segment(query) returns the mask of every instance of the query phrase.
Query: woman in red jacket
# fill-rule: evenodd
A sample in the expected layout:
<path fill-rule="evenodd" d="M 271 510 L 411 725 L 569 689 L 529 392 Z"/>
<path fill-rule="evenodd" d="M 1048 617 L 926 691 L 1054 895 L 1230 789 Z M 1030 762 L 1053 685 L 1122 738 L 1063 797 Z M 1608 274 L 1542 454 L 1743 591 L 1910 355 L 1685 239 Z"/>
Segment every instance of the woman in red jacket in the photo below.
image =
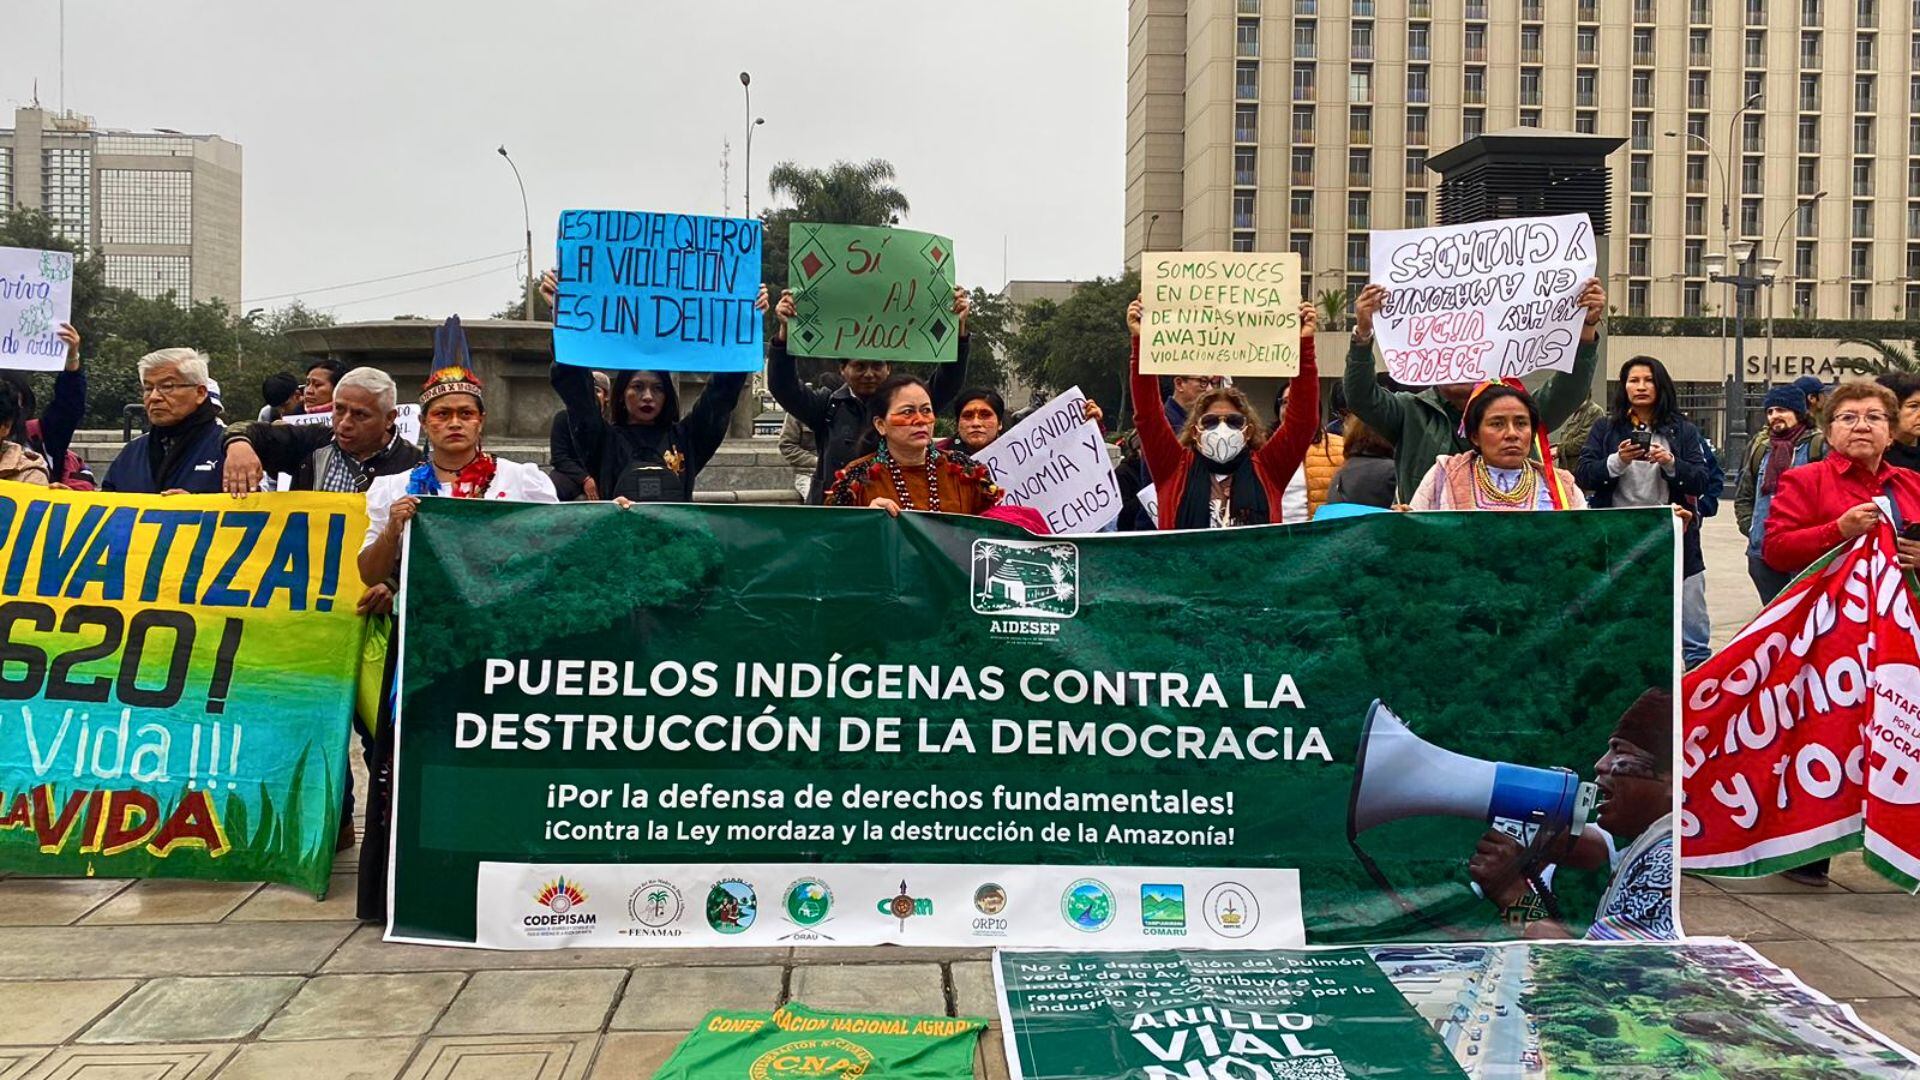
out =
<path fill-rule="evenodd" d="M 1156 487 L 1159 529 L 1197 529 L 1282 522 L 1282 496 L 1294 472 L 1300 468 L 1319 428 L 1319 384 L 1313 346 L 1318 313 L 1311 303 L 1300 305 L 1301 340 L 1299 373 L 1291 382 L 1279 431 L 1269 440 L 1245 395 L 1233 387 L 1217 387 L 1204 393 L 1194 404 L 1181 431 L 1176 433 L 1166 417 L 1155 376 L 1141 374 L 1139 367 L 1142 302 L 1137 299 L 1128 307 L 1127 322 L 1132 335 L 1131 384 L 1141 451 Z"/>

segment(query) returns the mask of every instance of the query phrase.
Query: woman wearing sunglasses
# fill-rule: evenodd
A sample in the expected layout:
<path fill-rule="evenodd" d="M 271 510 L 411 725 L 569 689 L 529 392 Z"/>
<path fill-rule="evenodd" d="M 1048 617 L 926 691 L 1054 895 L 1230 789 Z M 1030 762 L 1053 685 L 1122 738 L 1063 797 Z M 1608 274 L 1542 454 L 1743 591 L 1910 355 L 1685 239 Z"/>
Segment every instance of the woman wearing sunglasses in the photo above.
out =
<path fill-rule="evenodd" d="M 906 509 L 980 516 L 994 507 L 1003 495 L 985 468 L 957 449 L 938 449 L 934 444 L 935 409 L 926 382 L 909 375 L 896 375 L 881 383 L 868 401 L 872 427 L 856 450 L 857 457 L 837 472 L 824 500 L 827 506 L 880 508 L 895 516 Z"/>
<path fill-rule="evenodd" d="M 1159 529 L 1201 529 L 1282 522 L 1282 497 L 1294 473 L 1299 469 L 1319 427 L 1319 385 L 1314 348 L 1317 313 L 1312 304 L 1300 305 L 1301 340 L 1299 373 L 1292 379 L 1279 432 L 1269 440 L 1244 393 L 1230 386 L 1214 386 L 1197 397 L 1179 433 L 1170 425 L 1154 376 L 1139 371 L 1142 302 L 1136 298 L 1128 308 L 1127 321 L 1132 337 L 1131 375 L 1141 449 L 1157 492 Z"/>

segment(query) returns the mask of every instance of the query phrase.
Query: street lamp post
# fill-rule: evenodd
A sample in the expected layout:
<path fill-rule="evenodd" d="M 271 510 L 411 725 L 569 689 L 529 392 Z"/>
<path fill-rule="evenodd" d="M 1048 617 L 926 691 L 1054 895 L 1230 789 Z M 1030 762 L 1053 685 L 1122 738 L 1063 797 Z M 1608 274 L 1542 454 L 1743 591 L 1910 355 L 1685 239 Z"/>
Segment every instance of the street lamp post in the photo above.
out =
<path fill-rule="evenodd" d="M 251 328 L 255 319 L 265 312 L 265 308 L 254 308 L 247 311 L 244 316 L 237 320 L 235 324 L 236 348 L 236 367 L 238 371 L 244 372 L 244 348 L 242 334 L 242 328 Z"/>
<path fill-rule="evenodd" d="M 1727 394 L 1727 442 L 1733 454 L 1739 454 L 1749 435 L 1744 376 L 1744 333 L 1746 295 L 1749 290 L 1762 286 L 1771 287 L 1775 280 L 1770 271 L 1777 269 L 1777 260 L 1768 259 L 1767 273 L 1755 273 L 1755 258 L 1760 247 L 1751 241 L 1741 240 L 1731 244 L 1732 273 L 1724 273 L 1729 268 L 1727 255 L 1717 252 L 1705 256 L 1705 268 L 1711 281 L 1732 286 L 1734 290 L 1735 360 Z"/>
<path fill-rule="evenodd" d="M 745 98 L 746 136 L 745 147 L 745 176 L 743 186 L 743 201 L 746 217 L 751 218 L 751 193 L 752 179 L 751 158 L 754 129 L 765 123 L 764 117 L 754 117 L 751 105 L 751 77 L 749 72 L 743 71 L 738 74 Z"/>
<path fill-rule="evenodd" d="M 524 184 L 516 165 L 512 160 L 505 147 L 501 144 L 496 151 L 505 160 L 513 171 L 522 197 L 526 260 L 524 313 L 523 318 L 527 321 L 534 321 L 534 280 L 531 237 L 530 216 Z"/>
<path fill-rule="evenodd" d="M 1761 275 L 1777 282 L 1782 261 L 1779 257 L 1779 249 L 1788 225 L 1798 219 L 1825 197 L 1827 191 L 1823 190 L 1799 200 L 1794 210 L 1782 223 L 1777 231 L 1770 256 L 1761 260 Z M 1764 378 L 1770 384 L 1774 374 L 1774 343 L 1775 292 L 1770 282 L 1768 293 L 1767 328 L 1767 364 Z"/>

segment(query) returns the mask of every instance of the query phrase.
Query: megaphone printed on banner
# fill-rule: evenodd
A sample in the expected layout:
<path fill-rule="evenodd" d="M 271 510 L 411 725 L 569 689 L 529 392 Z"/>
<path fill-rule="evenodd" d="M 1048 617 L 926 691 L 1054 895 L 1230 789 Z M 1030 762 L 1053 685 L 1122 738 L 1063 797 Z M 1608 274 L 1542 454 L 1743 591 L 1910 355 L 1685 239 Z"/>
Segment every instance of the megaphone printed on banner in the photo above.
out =
<path fill-rule="evenodd" d="M 1593 819 L 1599 789 L 1568 770 L 1537 768 L 1469 757 L 1434 745 L 1414 733 L 1377 698 L 1370 706 L 1361 733 L 1349 803 L 1348 839 L 1385 823 L 1409 817 L 1448 816 L 1481 821 L 1528 845 L 1542 829 L 1578 836 Z"/>

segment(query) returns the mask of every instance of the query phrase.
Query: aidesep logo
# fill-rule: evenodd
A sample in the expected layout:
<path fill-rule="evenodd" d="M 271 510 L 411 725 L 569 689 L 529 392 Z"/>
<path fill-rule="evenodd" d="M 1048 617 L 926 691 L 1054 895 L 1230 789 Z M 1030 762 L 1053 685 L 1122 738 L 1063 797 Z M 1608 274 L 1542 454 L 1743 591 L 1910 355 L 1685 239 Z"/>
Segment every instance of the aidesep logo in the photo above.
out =
<path fill-rule="evenodd" d="M 873 1060 L 873 1054 L 864 1047 L 844 1038 L 813 1038 L 796 1040 L 780 1046 L 762 1055 L 752 1063 L 747 1074 L 750 1080 L 781 1080 L 785 1078 L 832 1078 L 836 1080 L 865 1076 Z"/>
<path fill-rule="evenodd" d="M 993 632 L 1023 636 L 1052 637 L 1059 633 L 1058 621 L 1075 617 L 1081 600 L 1077 546 L 1067 542 L 976 540 L 971 547 L 971 606 L 976 613 L 994 618 Z"/>
<path fill-rule="evenodd" d="M 595 921 L 595 915 L 578 910 L 587 902 L 587 895 L 577 882 L 570 881 L 563 876 L 542 886 L 535 894 L 535 901 L 549 913 L 528 915 L 523 920 L 525 926 L 591 926 Z"/>

